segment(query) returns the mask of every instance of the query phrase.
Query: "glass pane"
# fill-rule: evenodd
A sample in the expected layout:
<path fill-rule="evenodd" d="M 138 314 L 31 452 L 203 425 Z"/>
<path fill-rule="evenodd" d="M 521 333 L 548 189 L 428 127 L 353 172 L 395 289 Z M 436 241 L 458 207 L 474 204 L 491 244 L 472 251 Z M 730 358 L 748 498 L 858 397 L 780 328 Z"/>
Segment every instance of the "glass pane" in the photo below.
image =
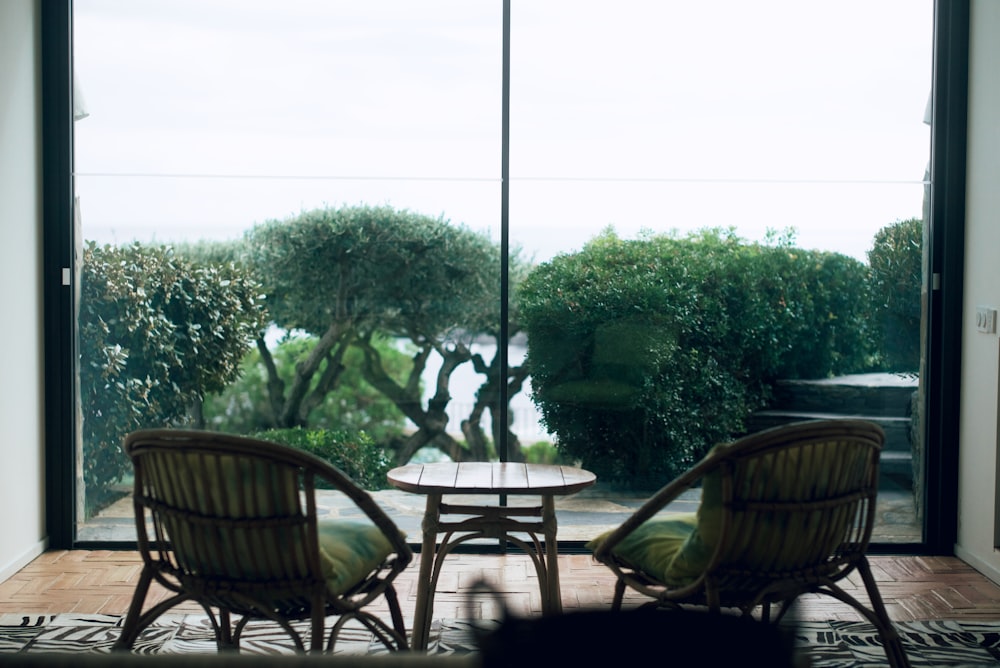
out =
<path fill-rule="evenodd" d="M 797 2 L 732 3 L 550 2 L 512 4 L 510 235 L 523 252 L 511 264 L 514 286 L 562 253 L 576 254 L 610 226 L 621 241 L 721 227 L 748 244 L 841 254 L 867 267 L 875 234 L 896 222 L 921 218 L 929 135 L 923 117 L 930 86 L 931 2 L 856 2 L 820 7 Z M 501 3 L 442 2 L 282 3 L 77 1 L 74 5 L 76 74 L 90 114 L 76 124 L 76 174 L 82 239 L 128 254 L 132 240 L 190 255 L 193 242 L 242 242 L 246 233 L 270 263 L 280 245 L 259 230 L 267 221 L 295 221 L 309 211 L 377 207 L 450 221 L 457 265 L 496 269 L 495 263 L 470 261 L 483 238 L 495 252 L 500 236 Z M 395 284 L 412 292 L 381 292 L 382 325 L 398 388 L 420 344 L 430 346 L 416 399 L 363 384 L 356 344 L 341 382 L 355 402 L 344 406 L 342 393 L 300 421 L 312 428 L 347 424 L 368 429 L 393 461 L 453 456 L 494 457 L 495 385 L 480 393 L 495 357 L 500 282 L 490 275 L 486 297 L 451 280 L 444 289 L 414 290 L 415 278 Z M 113 392 L 119 380 L 139 394 L 146 376 L 126 363 L 112 341 L 96 340 L 84 325 L 114 302 L 87 294 L 81 300 L 83 422 L 94 426 L 124 404 Z M 128 482 L 116 469 L 116 431 L 81 442 L 88 511 L 81 506 L 79 539 L 114 539 L 131 531 L 130 508 L 110 503 Z M 271 408 L 256 344 L 248 340 L 242 376 L 194 407 L 158 421 L 250 433 Z M 910 459 L 920 446 L 904 437 L 918 413 L 878 417 L 900 444 L 884 462 L 883 500 L 898 499 L 882 516 L 882 539 L 905 542 L 917 539 Z M 529 376 L 509 397 L 513 456 L 593 465 L 541 415 L 539 383 Z M 560 504 L 560 539 L 584 539 L 617 522 L 648 493 L 652 478 L 634 490 L 603 473 L 597 488 Z M 282 335 L 321 327 L 272 291 L 263 345 L 288 374 L 317 340 Z M 911 393 L 918 377 L 879 348 L 863 371 Z M 417 535 L 422 504 L 379 491 L 406 529 Z M 520 367 L 530 349 L 514 296 L 510 364 Z M 433 333 L 407 330 L 405 316 L 417 313 L 460 314 Z M 316 293 L 329 294 L 330 263 L 311 258 Z M 398 255 L 380 265 L 388 277 L 417 276 Z M 710 414 L 689 427 L 703 438 L 726 422 Z M 441 260 L 423 266 L 431 286 L 450 265 Z M 641 341 L 635 330 L 611 330 L 606 340 Z M 437 384 L 445 355 L 455 366 L 446 384 Z M 640 371 L 617 350 L 617 372 Z M 698 405 L 689 391 L 673 404 L 683 409 Z M 481 430 L 461 430 L 469 417 Z M 883 313 L 866 324 L 881 329 Z"/>
<path fill-rule="evenodd" d="M 114 540 L 134 537 L 128 500 L 129 468 L 118 449 L 122 435 L 135 427 L 190 426 L 253 434 L 275 427 L 338 430 L 321 437 L 323 453 L 366 485 L 385 487 L 384 470 L 417 451 L 426 458 L 466 444 L 458 423 L 471 415 L 484 374 L 472 370 L 472 354 L 479 352 L 489 364 L 497 347 L 478 334 L 498 328 L 499 308 L 500 96 L 501 14 L 499 5 L 459 2 L 281 2 L 80 0 L 74 3 L 76 73 L 88 114 L 76 124 L 76 180 L 84 261 L 80 308 L 83 501 L 79 510 L 78 540 Z M 432 405 L 444 356 L 456 366 L 448 400 Z M 203 266 L 215 267 L 183 290 L 195 299 L 163 294 L 175 279 Z M 487 412 L 483 419 L 483 449 L 492 441 Z M 268 383 L 268 359 L 285 386 Z M 362 443 L 355 462 L 342 442 Z M 259 321 L 247 316 L 254 304 L 265 309 Z M 310 353 L 327 350 L 313 372 Z M 408 532 L 419 535 L 419 518 L 415 513 Z M 366 350 L 382 364 L 362 365 Z M 220 335 L 194 341 L 197 334 L 210 330 Z"/>
<path fill-rule="evenodd" d="M 764 3 L 516 2 L 512 11 L 511 238 L 552 271 L 529 287 L 528 344 L 536 402 L 564 456 L 598 472 L 598 485 L 579 496 L 606 502 L 603 515 L 565 514 L 559 527 L 562 538 L 588 538 L 607 527 L 721 439 L 792 420 L 843 414 L 872 418 L 886 429 L 876 541 L 921 541 L 911 460 L 921 452 L 910 431 L 920 417 L 909 401 L 918 387 L 922 216 L 930 134 L 924 116 L 930 90 L 932 3 L 891 1 L 821 4 L 773 0 Z M 907 268 L 904 317 L 898 295 L 868 294 L 869 252 L 881 232 L 880 251 Z M 730 234 L 741 248 L 760 246 L 756 261 L 734 254 Z M 657 244 L 668 246 L 678 259 L 666 263 Z M 688 236 L 707 229 L 720 230 L 706 241 Z M 693 510 L 698 490 L 676 509 Z"/>

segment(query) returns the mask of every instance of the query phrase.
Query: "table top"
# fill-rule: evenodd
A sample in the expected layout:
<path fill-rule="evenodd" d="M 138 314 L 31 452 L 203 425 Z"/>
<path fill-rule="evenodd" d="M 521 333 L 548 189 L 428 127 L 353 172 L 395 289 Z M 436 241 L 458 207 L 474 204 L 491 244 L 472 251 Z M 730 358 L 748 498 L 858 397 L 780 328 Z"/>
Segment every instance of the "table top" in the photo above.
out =
<path fill-rule="evenodd" d="M 405 491 L 424 494 L 439 493 L 484 494 L 498 493 L 513 494 L 561 495 L 572 494 L 595 483 L 596 474 L 576 467 L 538 464 L 487 462 L 439 462 L 426 464 L 415 464 L 391 469 L 386 476 L 393 486 Z"/>

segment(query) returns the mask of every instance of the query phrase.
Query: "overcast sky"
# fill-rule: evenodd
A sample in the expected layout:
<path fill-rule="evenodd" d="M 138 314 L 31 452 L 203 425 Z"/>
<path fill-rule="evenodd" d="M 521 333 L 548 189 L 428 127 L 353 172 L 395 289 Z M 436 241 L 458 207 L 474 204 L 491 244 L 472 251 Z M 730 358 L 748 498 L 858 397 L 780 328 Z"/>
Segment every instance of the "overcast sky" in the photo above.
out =
<path fill-rule="evenodd" d="M 644 228 L 663 230 L 735 225 L 744 237 L 759 239 L 767 228 L 797 227 L 799 246 L 837 250 L 863 259 L 877 228 L 919 214 L 930 139 L 923 115 L 930 90 L 932 0 L 610 1 L 513 0 L 512 7 L 511 157 L 511 237 L 542 259 L 562 250 L 574 250 L 608 224 L 627 237 Z M 499 236 L 500 198 L 501 0 L 281 0 L 75 0 L 75 67 L 89 116 L 77 122 L 76 167 L 85 238 L 104 242 L 238 236 L 253 223 L 328 204 L 388 204 L 446 218 Z"/>

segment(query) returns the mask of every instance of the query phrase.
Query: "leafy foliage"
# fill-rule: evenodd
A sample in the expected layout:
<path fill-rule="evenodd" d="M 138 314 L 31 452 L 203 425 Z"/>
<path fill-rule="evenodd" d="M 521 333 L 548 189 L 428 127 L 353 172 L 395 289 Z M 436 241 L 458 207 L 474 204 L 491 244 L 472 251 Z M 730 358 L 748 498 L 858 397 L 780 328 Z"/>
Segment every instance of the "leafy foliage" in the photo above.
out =
<path fill-rule="evenodd" d="M 523 453 L 524 461 L 536 464 L 561 465 L 574 465 L 575 462 L 564 455 L 551 443 L 547 441 L 538 441 L 523 447 Z"/>
<path fill-rule="evenodd" d="M 98 246 L 91 241 L 83 251 L 79 321 L 80 373 L 80 396 L 83 424 L 83 472 L 89 508 L 102 503 L 109 486 L 120 479 L 127 469 L 127 461 L 119 447 L 126 433 L 140 427 L 163 426 L 183 417 L 193 402 L 212 392 L 218 392 L 236 377 L 247 346 L 263 325 L 258 284 L 234 265 L 196 265 L 176 256 L 170 248 L 136 244 L 120 247 Z"/>
<path fill-rule="evenodd" d="M 394 404 L 417 427 L 413 433 L 392 443 L 398 461 L 405 462 L 421 447 L 432 443 L 459 459 L 464 449 L 446 433 L 449 377 L 455 368 L 472 360 L 469 344 L 476 335 L 498 320 L 499 249 L 487 236 L 441 219 L 385 207 L 357 206 L 311 210 L 284 221 L 268 221 L 253 228 L 247 235 L 248 259 L 265 287 L 269 311 L 275 325 L 287 331 L 301 330 L 315 336 L 315 345 L 298 358 L 292 379 L 282 379 L 268 359 L 269 351 L 257 343 L 269 372 L 268 394 L 279 426 L 305 425 L 312 410 L 338 382 L 350 347 L 364 351 L 363 377 Z M 377 345 L 380 335 L 408 339 L 416 349 L 406 378 L 395 377 Z M 423 405 L 420 380 L 432 353 L 444 359 L 428 406 Z"/>
<path fill-rule="evenodd" d="M 890 371 L 914 372 L 918 370 L 920 355 L 920 340 L 923 222 L 918 217 L 897 222 L 881 229 L 875 236 L 872 249 L 868 253 L 871 281 L 872 309 L 880 333 L 879 337 L 882 360 Z"/>
<path fill-rule="evenodd" d="M 384 207 L 355 207 L 314 209 L 286 221 L 269 221 L 254 227 L 248 236 L 251 259 L 267 291 L 269 311 L 276 325 L 289 330 L 300 329 L 319 337 L 326 333 L 332 323 L 342 321 L 359 330 L 367 332 L 377 327 L 388 334 L 408 336 L 417 332 L 433 333 L 435 340 L 458 329 L 474 328 L 485 316 L 479 312 L 484 300 L 490 298 L 495 306 L 497 285 L 488 283 L 499 257 L 489 239 L 439 218 Z"/>
<path fill-rule="evenodd" d="M 327 461 L 345 473 L 357 484 L 367 490 L 376 490 L 388 488 L 386 475 L 392 466 L 386 452 L 373 441 L 366 433 L 345 429 L 314 429 L 292 428 L 268 430 L 252 434 L 252 437 L 291 446 L 307 452 Z"/>
<path fill-rule="evenodd" d="M 353 348 L 345 354 L 343 373 L 339 382 L 307 416 L 311 428 L 341 429 L 366 432 L 380 443 L 402 434 L 405 419 L 395 405 L 371 387 L 361 376 L 362 352 Z M 206 398 L 203 409 L 206 426 L 211 429 L 231 433 L 248 433 L 275 428 L 276 424 L 267 395 L 268 371 L 258 350 L 251 350 L 242 362 L 240 377 L 219 393 Z M 296 362 L 317 344 L 314 336 L 291 333 L 274 345 L 272 355 L 279 375 L 285 383 L 290 383 L 295 373 Z M 411 362 L 406 354 L 396 349 L 387 340 L 377 344 L 384 362 L 394 376 L 405 377 Z"/>
<path fill-rule="evenodd" d="M 660 485 L 699 459 L 711 445 L 740 432 L 745 418 L 764 403 L 771 383 L 780 373 L 817 377 L 859 369 L 866 363 L 864 313 L 854 302 L 866 291 L 865 266 L 841 255 L 794 249 L 787 240 L 775 246 L 744 243 L 730 230 L 704 230 L 684 237 L 652 235 L 636 240 L 621 240 L 610 230 L 591 241 L 580 253 L 562 255 L 537 267 L 521 286 L 520 307 L 529 339 L 529 361 L 536 401 L 545 424 L 557 435 L 559 448 L 605 478 Z"/>

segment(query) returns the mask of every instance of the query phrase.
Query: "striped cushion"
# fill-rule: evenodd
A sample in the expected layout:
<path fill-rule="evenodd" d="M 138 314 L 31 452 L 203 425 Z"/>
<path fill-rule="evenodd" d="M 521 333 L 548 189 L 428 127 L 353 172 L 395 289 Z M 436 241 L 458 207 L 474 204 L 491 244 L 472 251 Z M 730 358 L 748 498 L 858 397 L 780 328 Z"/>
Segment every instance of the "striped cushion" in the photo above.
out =
<path fill-rule="evenodd" d="M 393 551 L 392 545 L 382 532 L 373 524 L 355 521 L 333 520 L 319 520 L 318 525 L 321 564 L 328 589 L 332 595 L 341 594 L 359 582 L 387 558 Z"/>

